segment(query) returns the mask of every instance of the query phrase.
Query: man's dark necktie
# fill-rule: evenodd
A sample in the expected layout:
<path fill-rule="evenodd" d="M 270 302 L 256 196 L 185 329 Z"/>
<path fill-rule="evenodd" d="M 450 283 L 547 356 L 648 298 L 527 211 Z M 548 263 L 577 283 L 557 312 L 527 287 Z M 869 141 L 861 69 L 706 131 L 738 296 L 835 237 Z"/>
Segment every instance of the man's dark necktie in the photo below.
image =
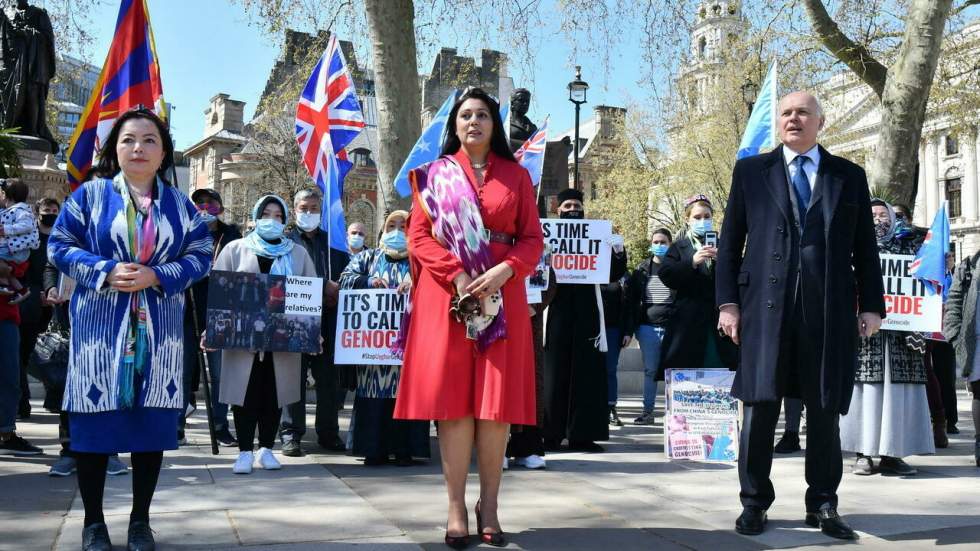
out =
<path fill-rule="evenodd" d="M 811 160 L 806 156 L 800 155 L 793 161 L 796 165 L 796 170 L 794 175 L 792 181 L 796 196 L 800 225 L 804 225 L 806 213 L 811 199 L 811 191 L 810 184 L 804 169 L 807 162 Z"/>

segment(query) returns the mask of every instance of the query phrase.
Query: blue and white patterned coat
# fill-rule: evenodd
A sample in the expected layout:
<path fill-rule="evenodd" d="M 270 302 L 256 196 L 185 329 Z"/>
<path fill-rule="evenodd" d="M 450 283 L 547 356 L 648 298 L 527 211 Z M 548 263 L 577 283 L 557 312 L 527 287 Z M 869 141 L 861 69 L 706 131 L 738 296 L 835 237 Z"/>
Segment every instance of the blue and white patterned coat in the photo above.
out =
<path fill-rule="evenodd" d="M 72 326 L 68 374 L 62 407 L 65 411 L 87 413 L 118 410 L 118 377 L 129 325 L 131 294 L 112 290 L 106 279 L 117 263 L 134 261 L 129 248 L 126 210 L 123 193 L 127 192 L 122 177 L 118 175 L 115 180 L 93 180 L 82 185 L 66 201 L 52 230 L 48 244 L 48 256 L 59 270 L 78 282 L 69 304 Z M 182 408 L 184 290 L 211 270 L 212 240 L 207 227 L 186 195 L 177 189 L 158 180 L 154 204 L 160 213 L 155 251 L 149 265 L 157 275 L 159 286 L 145 289 L 148 318 L 150 360 L 142 389 L 137 389 L 138 406 L 161 408 Z"/>

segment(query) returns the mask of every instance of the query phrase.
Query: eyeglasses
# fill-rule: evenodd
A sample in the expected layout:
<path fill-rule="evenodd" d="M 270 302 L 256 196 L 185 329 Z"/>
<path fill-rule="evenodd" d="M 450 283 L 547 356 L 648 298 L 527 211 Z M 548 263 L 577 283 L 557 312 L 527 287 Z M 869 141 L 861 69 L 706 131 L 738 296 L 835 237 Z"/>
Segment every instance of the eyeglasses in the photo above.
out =
<path fill-rule="evenodd" d="M 221 206 L 210 203 L 197 203 L 196 206 L 197 210 L 202 212 L 206 212 L 212 215 L 219 215 L 223 210 Z"/>

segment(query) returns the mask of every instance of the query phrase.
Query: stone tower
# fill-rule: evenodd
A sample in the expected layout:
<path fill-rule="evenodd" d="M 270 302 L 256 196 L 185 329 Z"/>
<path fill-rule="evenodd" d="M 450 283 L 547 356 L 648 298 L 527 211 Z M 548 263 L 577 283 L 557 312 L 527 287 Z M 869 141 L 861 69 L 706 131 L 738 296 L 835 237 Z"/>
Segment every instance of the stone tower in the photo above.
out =
<path fill-rule="evenodd" d="M 209 107 L 205 111 L 205 124 L 204 137 L 211 136 L 224 130 L 237 134 L 242 134 L 244 127 L 244 114 L 245 102 L 231 99 L 228 94 L 220 93 L 211 98 Z"/>
<path fill-rule="evenodd" d="M 703 112 L 710 110 L 711 106 L 707 91 L 715 76 L 716 69 L 722 65 L 731 47 L 747 30 L 747 24 L 742 15 L 740 0 L 703 0 L 697 5 L 696 24 L 691 33 L 690 51 L 688 55 L 688 62 L 679 79 L 684 87 L 688 102 Z"/>

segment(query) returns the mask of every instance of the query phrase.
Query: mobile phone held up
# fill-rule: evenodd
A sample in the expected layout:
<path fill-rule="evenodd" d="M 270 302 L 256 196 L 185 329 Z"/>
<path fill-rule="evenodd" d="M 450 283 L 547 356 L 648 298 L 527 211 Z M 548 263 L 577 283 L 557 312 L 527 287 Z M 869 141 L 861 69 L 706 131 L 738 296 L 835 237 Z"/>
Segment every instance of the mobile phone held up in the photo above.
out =
<path fill-rule="evenodd" d="M 706 231 L 704 237 L 704 247 L 710 247 L 717 248 L 718 243 L 718 233 L 715 231 Z"/>

